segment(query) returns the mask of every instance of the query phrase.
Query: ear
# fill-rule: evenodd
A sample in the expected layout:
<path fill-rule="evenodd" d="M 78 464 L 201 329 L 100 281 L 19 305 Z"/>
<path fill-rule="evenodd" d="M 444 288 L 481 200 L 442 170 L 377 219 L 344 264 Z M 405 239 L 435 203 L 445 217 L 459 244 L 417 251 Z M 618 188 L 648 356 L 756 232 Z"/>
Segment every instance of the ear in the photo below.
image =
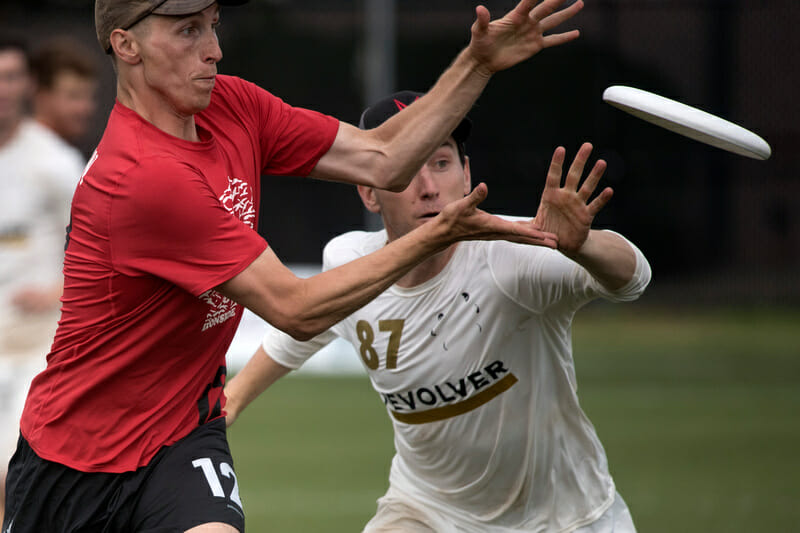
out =
<path fill-rule="evenodd" d="M 465 155 L 464 168 L 464 195 L 466 196 L 470 193 L 472 189 L 471 180 L 471 173 L 469 163 L 469 157 Z"/>
<path fill-rule="evenodd" d="M 118 28 L 112 31 L 110 38 L 110 42 L 115 55 L 122 61 L 128 64 L 134 65 L 141 62 L 141 56 L 139 52 L 139 44 L 132 32 Z"/>
<path fill-rule="evenodd" d="M 359 195 L 361 198 L 363 203 L 367 210 L 373 213 L 380 213 L 380 206 L 377 200 L 375 189 L 373 187 L 358 185 L 357 188 Z"/>

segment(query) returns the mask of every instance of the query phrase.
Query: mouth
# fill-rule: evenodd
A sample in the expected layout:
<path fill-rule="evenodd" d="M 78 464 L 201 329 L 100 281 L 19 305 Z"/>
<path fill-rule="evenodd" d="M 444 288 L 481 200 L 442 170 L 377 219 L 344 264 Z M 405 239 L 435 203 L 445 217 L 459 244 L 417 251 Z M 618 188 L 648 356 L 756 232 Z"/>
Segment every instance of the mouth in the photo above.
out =
<path fill-rule="evenodd" d="M 204 77 L 201 77 L 195 78 L 195 81 L 205 84 L 213 84 L 215 81 L 215 76 L 208 76 Z"/>
<path fill-rule="evenodd" d="M 431 211 L 420 214 L 418 218 L 424 221 L 430 220 L 439 214 L 439 211 Z"/>

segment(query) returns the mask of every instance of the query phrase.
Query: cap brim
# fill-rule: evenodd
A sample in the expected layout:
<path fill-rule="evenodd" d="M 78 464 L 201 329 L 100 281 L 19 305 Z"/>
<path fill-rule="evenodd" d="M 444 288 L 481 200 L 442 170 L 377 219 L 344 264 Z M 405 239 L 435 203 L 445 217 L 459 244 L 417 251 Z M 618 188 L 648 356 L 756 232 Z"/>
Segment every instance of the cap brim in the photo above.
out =
<path fill-rule="evenodd" d="M 176 16 L 197 13 L 204 10 L 216 2 L 221 5 L 241 5 L 247 3 L 249 0 L 168 0 L 151 13 L 162 15 L 169 15 Z"/>

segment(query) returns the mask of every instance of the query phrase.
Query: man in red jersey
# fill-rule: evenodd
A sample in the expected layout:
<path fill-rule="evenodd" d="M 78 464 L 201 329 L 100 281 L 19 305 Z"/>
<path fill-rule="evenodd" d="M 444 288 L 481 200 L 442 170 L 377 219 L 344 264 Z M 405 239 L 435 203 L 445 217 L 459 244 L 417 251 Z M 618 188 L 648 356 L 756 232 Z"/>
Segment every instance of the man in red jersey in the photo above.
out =
<path fill-rule="evenodd" d="M 259 201 L 258 178 L 263 174 L 307 176 L 400 191 L 459 122 L 494 72 L 510 67 L 545 48 L 573 40 L 578 32 L 543 35 L 581 10 L 582 1 L 557 11 L 563 0 L 524 0 L 501 20 L 490 21 L 489 11 L 479 6 L 470 43 L 426 96 L 374 130 L 365 131 L 312 111 L 294 108 L 248 81 L 216 74 L 222 55 L 216 35 L 220 4 L 245 3 L 241 0 L 96 0 L 95 19 L 99 43 L 111 56 L 118 74 L 117 100 L 104 134 L 74 194 L 65 255 L 62 315 L 46 369 L 35 378 L 27 399 L 17 451 L 9 467 L 4 532 L 119 531 L 244 531 L 244 515 L 225 435 L 224 404 L 225 354 L 245 306 L 297 339 L 309 339 L 367 303 L 424 258 L 462 239 L 498 239 L 554 247 L 555 237 L 528 222 L 509 222 L 476 209 L 487 193 L 483 183 L 422 226 L 367 257 L 308 279 L 298 279 L 284 266 L 254 229 Z"/>

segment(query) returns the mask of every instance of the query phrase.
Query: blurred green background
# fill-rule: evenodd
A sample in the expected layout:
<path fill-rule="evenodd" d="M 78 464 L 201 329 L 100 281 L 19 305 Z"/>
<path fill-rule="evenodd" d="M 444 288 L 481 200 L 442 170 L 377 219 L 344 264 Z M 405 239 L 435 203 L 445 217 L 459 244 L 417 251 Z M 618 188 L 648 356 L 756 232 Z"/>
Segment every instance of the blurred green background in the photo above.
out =
<path fill-rule="evenodd" d="M 800 523 L 800 456 L 800 310 L 751 308 L 735 310 L 656 309 L 635 304 L 618 307 L 599 303 L 576 316 L 574 335 L 579 396 L 606 449 L 612 473 L 640 532 L 796 532 Z M 381 402 L 365 376 L 327 377 L 297 374 L 283 379 L 258 399 L 230 431 L 230 438 L 250 532 L 357 532 L 375 511 L 375 500 L 386 491 L 389 465 L 393 452 L 391 427 Z"/>

